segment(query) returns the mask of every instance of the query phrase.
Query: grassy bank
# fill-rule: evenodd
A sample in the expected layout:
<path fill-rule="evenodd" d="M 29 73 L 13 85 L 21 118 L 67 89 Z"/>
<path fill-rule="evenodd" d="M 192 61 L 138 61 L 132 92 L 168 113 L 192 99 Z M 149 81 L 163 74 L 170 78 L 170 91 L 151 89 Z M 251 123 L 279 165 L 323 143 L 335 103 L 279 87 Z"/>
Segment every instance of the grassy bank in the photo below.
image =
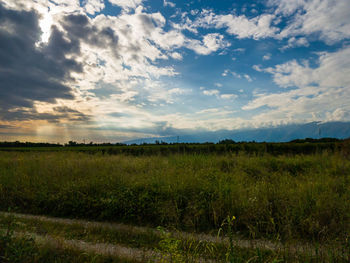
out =
<path fill-rule="evenodd" d="M 350 162 L 338 154 L 327 154 L 283 156 L 255 156 L 244 154 L 200 155 L 142 156 L 137 157 L 118 155 L 87 154 L 74 152 L 0 152 L 0 210 L 6 210 L 10 207 L 22 212 L 67 217 L 126 222 L 143 225 L 172 227 L 189 231 L 216 231 L 227 215 L 235 215 L 237 219 L 234 225 L 234 231 L 252 238 L 266 237 L 279 240 L 304 239 L 320 242 L 333 241 L 345 242 L 349 233 L 350 205 L 349 177 L 350 171 Z"/>

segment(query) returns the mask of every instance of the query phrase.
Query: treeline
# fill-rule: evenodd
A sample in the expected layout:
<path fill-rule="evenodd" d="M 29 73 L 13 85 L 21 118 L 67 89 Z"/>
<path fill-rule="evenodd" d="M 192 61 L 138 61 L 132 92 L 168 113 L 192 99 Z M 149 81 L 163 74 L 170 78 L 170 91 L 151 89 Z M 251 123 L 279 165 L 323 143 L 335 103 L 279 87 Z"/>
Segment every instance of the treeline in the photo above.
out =
<path fill-rule="evenodd" d="M 60 147 L 64 146 L 58 143 L 57 144 L 53 143 L 47 143 L 39 142 L 41 143 L 29 142 L 21 142 L 17 141 L 11 142 L 3 141 L 5 142 L 0 142 L 0 147 Z"/>
<path fill-rule="evenodd" d="M 96 143 L 92 142 L 86 143 L 79 143 L 74 141 L 70 141 L 67 143 L 63 145 L 66 146 L 70 146 L 74 147 L 78 146 L 82 147 L 80 146 L 125 146 L 128 144 L 120 143 Z"/>
<path fill-rule="evenodd" d="M 277 143 L 255 142 L 238 142 L 228 139 L 223 140 L 217 143 L 173 143 L 157 142 L 153 144 L 132 145 L 128 145 L 120 143 L 115 144 L 107 143 L 97 144 L 92 142 L 87 144 L 71 141 L 63 145 L 59 144 L 39 143 L 22 143 L 18 142 L 10 143 L 4 142 L 0 144 L 0 150 L 7 151 L 72 151 L 85 152 L 91 154 L 103 154 L 112 155 L 121 154 L 134 156 L 153 155 L 188 154 L 208 154 L 212 153 L 217 154 L 235 153 L 244 152 L 250 154 L 264 154 L 266 153 L 274 155 L 289 154 L 310 154 L 319 153 L 324 151 L 335 152 L 344 151 L 344 145 L 348 145 L 347 140 L 341 140 L 332 138 L 312 139 L 308 138 L 301 140 L 295 140 L 291 142 Z"/>
<path fill-rule="evenodd" d="M 337 142 L 342 141 L 342 140 L 335 138 L 322 138 L 318 139 L 310 138 L 307 138 L 303 139 L 298 139 L 290 141 L 290 142 L 295 143 L 318 143 L 322 142 L 326 143 L 333 142 Z"/>

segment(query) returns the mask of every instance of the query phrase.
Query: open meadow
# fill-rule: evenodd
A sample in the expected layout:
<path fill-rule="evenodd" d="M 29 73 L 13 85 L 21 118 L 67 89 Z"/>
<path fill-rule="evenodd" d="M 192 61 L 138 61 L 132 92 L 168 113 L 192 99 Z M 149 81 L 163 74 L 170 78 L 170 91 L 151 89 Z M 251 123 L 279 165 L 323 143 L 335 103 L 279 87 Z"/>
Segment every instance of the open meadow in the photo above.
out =
<path fill-rule="evenodd" d="M 2 232 L 0 254 L 6 262 L 16 262 L 10 256 L 27 263 L 29 258 L 36 262 L 237 262 L 349 262 L 350 204 L 350 161 L 344 153 L 333 148 L 306 154 L 299 153 L 271 154 L 265 150 L 253 152 L 241 151 L 209 152 L 203 153 L 169 152 L 169 146 L 153 146 L 159 148 L 164 147 L 166 154 L 130 154 L 124 153 L 110 154 L 106 151 L 66 151 L 62 150 L 52 151 L 0 151 L 0 210 L 11 213 L 0 213 Z M 11 246 L 24 248 L 20 250 L 11 250 Z M 38 217 L 29 215 L 41 215 L 46 217 Z"/>

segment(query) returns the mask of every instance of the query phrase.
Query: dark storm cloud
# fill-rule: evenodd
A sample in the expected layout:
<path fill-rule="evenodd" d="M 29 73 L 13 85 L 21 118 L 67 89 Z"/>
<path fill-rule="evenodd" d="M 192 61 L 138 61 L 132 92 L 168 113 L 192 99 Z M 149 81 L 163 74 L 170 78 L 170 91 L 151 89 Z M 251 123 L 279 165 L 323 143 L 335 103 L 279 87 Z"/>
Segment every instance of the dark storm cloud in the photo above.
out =
<path fill-rule="evenodd" d="M 11 125 L 6 125 L 0 124 L 0 129 L 13 129 L 16 127 Z"/>
<path fill-rule="evenodd" d="M 70 120 L 73 121 L 87 121 L 92 117 L 81 112 L 70 108 L 66 106 L 61 106 L 59 107 L 55 107 L 52 109 L 56 112 L 61 115 L 61 118 L 65 118 Z"/>
<path fill-rule="evenodd" d="M 71 39 L 84 41 L 86 43 L 90 45 L 99 47 L 103 48 L 110 47 L 116 48 L 118 44 L 118 37 L 115 33 L 110 27 L 106 27 L 99 29 L 95 26 L 90 24 L 89 18 L 85 15 L 76 15 L 72 14 L 64 17 L 62 21 L 62 25 Z"/>
<path fill-rule="evenodd" d="M 110 48 L 118 58 L 118 37 L 112 28 L 106 27 L 100 29 L 93 25 L 86 15 L 68 15 L 63 17 L 60 22 L 60 26 L 56 24 L 51 27 L 51 34 L 47 43 L 39 43 L 42 33 L 38 23 L 40 16 L 35 10 L 29 11 L 22 11 L 7 9 L 0 3 L 0 120 L 38 120 L 58 121 L 60 117 L 81 121 L 89 119 L 89 117 L 80 112 L 70 112 L 65 109 L 56 108 L 55 112 L 51 114 L 38 113 L 34 106 L 34 101 L 53 103 L 58 99 L 75 99 L 72 90 L 68 83 L 74 83 L 71 73 L 76 72 L 80 73 L 84 71 L 84 62 L 80 63 L 75 59 L 81 54 L 81 43 L 101 48 Z"/>
<path fill-rule="evenodd" d="M 18 120 L 23 119 L 43 119 L 41 118 L 55 119 L 55 116 L 44 116 L 36 113 L 32 110 L 34 101 L 53 102 L 58 98 L 67 99 L 72 99 L 74 98 L 70 87 L 65 84 L 66 80 L 70 79 L 70 73 L 74 71 L 77 72 L 82 72 L 82 65 L 71 59 L 66 58 L 67 54 L 79 54 L 79 43 L 75 41 L 64 40 L 62 33 L 57 28 L 53 27 L 51 36 L 47 45 L 37 46 L 38 41 L 40 40 L 41 32 L 38 22 L 39 15 L 34 11 L 20 11 L 7 9 L 0 4 L 0 49 L 0 119 L 4 119 L 11 120 L 11 118 Z M 28 108 L 28 112 L 24 110 L 17 110 L 24 107 Z"/>
<path fill-rule="evenodd" d="M 47 113 L 39 113 L 34 109 L 28 108 L 30 109 L 18 109 L 9 111 L 5 111 L 1 112 L 1 120 L 8 121 L 15 121 L 34 120 L 46 120 L 50 122 L 58 122 L 61 117 L 60 115 L 56 115 Z"/>
<path fill-rule="evenodd" d="M 92 117 L 79 111 L 72 109 L 68 107 L 53 107 L 54 113 L 40 113 L 33 109 L 18 109 L 14 111 L 4 111 L 1 115 L 1 119 L 5 121 L 13 121 L 36 120 L 45 120 L 49 122 L 53 122 L 56 123 L 63 119 L 71 121 L 75 121 L 78 122 L 82 121 L 86 122 Z M 0 124 L 0 128 L 3 128 Z"/>

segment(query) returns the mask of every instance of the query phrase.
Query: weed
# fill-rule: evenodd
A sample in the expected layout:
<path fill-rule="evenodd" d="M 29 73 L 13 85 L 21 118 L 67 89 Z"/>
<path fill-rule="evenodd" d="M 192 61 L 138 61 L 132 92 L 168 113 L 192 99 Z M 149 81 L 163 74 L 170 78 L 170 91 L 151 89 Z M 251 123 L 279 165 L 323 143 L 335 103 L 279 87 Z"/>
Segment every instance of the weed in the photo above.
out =
<path fill-rule="evenodd" d="M 38 252 L 36 247 L 33 238 L 27 236 L 15 237 L 14 233 L 14 229 L 16 226 L 16 222 L 13 216 L 7 216 L 2 220 L 1 224 L 5 225 L 7 229 L 0 231 L 0 256 L 1 262 L 7 262 L 11 263 L 20 262 L 30 262 L 34 259 Z"/>

